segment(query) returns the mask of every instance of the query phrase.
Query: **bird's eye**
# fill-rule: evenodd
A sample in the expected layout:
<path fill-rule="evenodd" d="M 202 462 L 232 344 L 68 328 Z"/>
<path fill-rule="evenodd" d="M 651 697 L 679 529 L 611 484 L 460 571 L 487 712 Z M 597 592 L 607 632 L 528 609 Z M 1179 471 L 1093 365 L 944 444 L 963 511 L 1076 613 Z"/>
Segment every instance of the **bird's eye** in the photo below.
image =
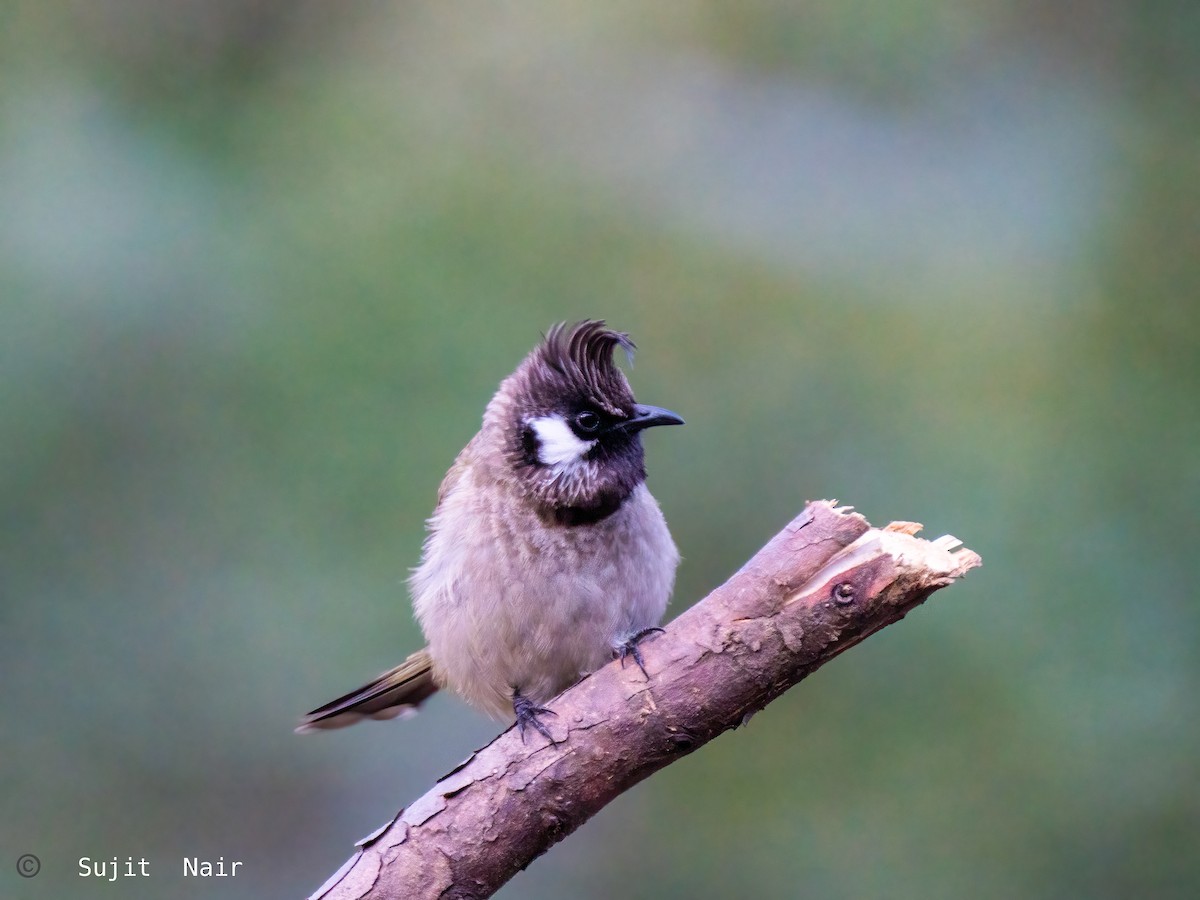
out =
<path fill-rule="evenodd" d="M 576 415 L 575 419 L 575 423 L 579 430 L 586 433 L 592 433 L 597 431 L 601 427 L 602 421 L 598 414 L 589 410 L 584 410 Z"/>

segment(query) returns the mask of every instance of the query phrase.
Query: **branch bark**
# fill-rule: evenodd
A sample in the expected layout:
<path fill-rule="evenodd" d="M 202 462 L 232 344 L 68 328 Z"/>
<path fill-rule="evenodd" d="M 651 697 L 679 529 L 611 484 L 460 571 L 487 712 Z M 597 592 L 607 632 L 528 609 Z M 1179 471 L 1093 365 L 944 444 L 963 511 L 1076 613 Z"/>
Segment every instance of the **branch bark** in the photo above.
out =
<path fill-rule="evenodd" d="M 512 728 L 475 753 L 389 823 L 359 843 L 357 853 L 313 896 L 312 900 L 382 900 L 386 898 L 485 898 L 629 787 L 737 725 L 839 653 L 892 622 L 982 562 L 950 536 L 930 542 L 913 537 L 920 526 L 907 522 L 872 529 L 862 516 L 824 501 L 812 503 L 723 585 L 672 622 L 666 633 L 642 643 L 647 677 L 634 665 L 609 664 L 551 702 L 557 716 L 544 719 L 555 739 L 553 744 L 531 730 L 525 743 Z"/>

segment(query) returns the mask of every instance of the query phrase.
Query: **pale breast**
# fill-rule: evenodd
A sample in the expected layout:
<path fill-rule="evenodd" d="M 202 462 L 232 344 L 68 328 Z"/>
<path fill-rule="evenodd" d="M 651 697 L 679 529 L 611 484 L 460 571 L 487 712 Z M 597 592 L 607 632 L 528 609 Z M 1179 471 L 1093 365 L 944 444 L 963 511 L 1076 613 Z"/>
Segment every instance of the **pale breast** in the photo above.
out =
<path fill-rule="evenodd" d="M 479 499 L 495 493 L 463 490 L 447 495 L 432 523 L 423 561 L 412 577 L 414 608 L 428 640 L 437 678 L 473 705 L 497 717 L 511 717 L 512 689 L 541 704 L 611 658 L 612 648 L 637 631 L 660 623 L 672 588 L 679 556 L 657 504 L 643 483 L 610 517 L 594 524 L 571 527 L 544 525 L 533 513 L 513 514 L 513 503 L 488 506 Z"/>

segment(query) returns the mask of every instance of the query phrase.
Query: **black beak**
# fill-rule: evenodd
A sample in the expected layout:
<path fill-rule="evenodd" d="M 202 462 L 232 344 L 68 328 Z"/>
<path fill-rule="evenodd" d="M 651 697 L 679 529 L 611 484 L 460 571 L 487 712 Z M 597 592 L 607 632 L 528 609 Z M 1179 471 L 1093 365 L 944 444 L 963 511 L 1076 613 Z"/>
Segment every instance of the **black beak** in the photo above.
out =
<path fill-rule="evenodd" d="M 680 425 L 685 424 L 683 419 L 672 411 L 658 407 L 639 404 L 635 406 L 634 416 L 620 423 L 618 427 L 627 432 L 634 433 L 650 427 L 665 425 Z"/>

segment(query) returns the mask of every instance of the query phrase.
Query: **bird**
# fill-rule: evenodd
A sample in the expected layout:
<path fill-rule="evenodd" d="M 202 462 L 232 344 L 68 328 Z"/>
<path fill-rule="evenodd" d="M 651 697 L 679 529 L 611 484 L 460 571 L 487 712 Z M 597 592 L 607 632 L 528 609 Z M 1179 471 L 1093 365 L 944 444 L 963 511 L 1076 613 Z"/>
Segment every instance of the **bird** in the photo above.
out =
<path fill-rule="evenodd" d="M 480 429 L 459 454 L 441 484 L 418 564 L 408 579 L 413 608 L 428 645 L 367 684 L 304 715 L 297 733 L 337 728 L 368 718 L 387 719 L 410 715 L 438 689 L 449 689 L 485 715 L 517 723 L 523 742 L 529 727 L 554 741 L 542 717 L 555 714 L 543 704 L 612 659 L 633 657 L 645 673 L 639 642 L 658 631 L 671 594 L 680 557 L 658 503 L 647 488 L 642 434 L 651 427 L 684 424 L 682 417 L 667 409 L 638 403 L 615 355 L 620 348 L 631 363 L 635 346 L 628 334 L 610 329 L 602 319 L 555 324 L 498 388 L 485 409 Z"/>

